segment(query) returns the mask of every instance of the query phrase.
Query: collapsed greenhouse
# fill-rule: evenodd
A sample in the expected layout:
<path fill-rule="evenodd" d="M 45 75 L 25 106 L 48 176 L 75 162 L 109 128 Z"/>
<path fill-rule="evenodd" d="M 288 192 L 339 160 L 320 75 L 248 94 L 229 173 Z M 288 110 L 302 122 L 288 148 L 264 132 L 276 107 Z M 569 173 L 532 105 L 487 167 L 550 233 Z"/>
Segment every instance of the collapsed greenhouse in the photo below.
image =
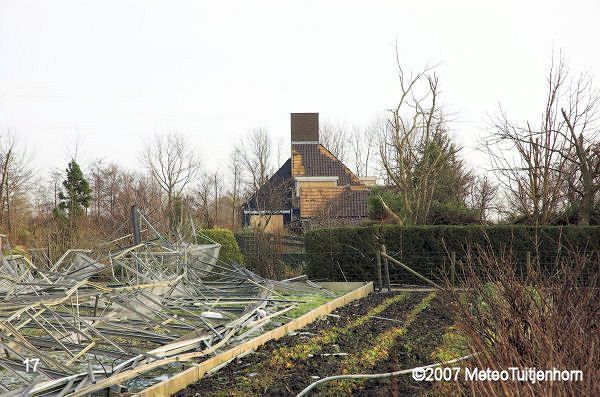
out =
<path fill-rule="evenodd" d="M 140 390 L 209 357 L 220 349 L 237 344 L 261 332 L 272 319 L 294 309 L 303 294 L 332 294 L 303 278 L 279 281 L 265 279 L 236 263 L 226 263 L 218 259 L 220 244 L 210 241 L 206 244 L 173 242 L 160 235 L 141 214 L 132 233 L 92 250 L 70 249 L 53 264 L 42 250 L 31 250 L 25 255 L 17 255 L 7 247 L 6 238 L 0 264 L 0 390 L 1 396 L 31 395 L 42 396 L 81 396 L 100 392 L 117 393 Z"/>

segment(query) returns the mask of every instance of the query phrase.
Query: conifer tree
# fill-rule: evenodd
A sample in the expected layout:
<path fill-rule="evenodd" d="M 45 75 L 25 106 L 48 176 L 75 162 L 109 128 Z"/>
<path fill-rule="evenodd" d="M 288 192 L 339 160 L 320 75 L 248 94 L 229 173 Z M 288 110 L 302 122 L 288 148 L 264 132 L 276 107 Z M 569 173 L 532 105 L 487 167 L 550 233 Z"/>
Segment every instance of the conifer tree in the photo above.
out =
<path fill-rule="evenodd" d="M 66 178 L 63 182 L 64 192 L 62 190 L 59 194 L 60 201 L 55 212 L 61 216 L 70 219 L 80 216 L 90 204 L 92 196 L 89 184 L 82 172 L 80 167 L 74 159 L 70 161 L 66 170 Z"/>

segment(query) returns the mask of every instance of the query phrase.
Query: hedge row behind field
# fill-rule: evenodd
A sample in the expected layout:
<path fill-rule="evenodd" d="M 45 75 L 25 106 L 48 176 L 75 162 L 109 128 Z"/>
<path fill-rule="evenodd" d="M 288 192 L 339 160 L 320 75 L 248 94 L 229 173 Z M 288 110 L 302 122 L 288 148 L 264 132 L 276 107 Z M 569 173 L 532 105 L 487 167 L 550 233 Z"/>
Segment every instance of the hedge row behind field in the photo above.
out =
<path fill-rule="evenodd" d="M 304 236 L 308 262 L 307 273 L 311 279 L 325 279 L 333 281 L 354 281 L 377 280 L 375 260 L 375 251 L 384 243 L 388 253 L 418 272 L 433 279 L 440 279 L 444 271 L 449 269 L 451 255 L 454 253 L 457 262 L 464 259 L 469 248 L 481 247 L 491 249 L 496 255 L 511 252 L 518 272 L 525 268 L 529 254 L 532 263 L 539 263 L 544 270 L 551 272 L 559 253 L 569 251 L 600 251 L 600 227 L 563 226 L 535 227 L 515 225 L 483 226 L 479 225 L 461 226 L 416 226 L 404 227 L 391 225 L 365 227 L 320 229 L 309 232 Z M 421 280 L 395 265 L 390 263 L 390 276 L 392 283 L 409 284 L 424 284 Z"/>

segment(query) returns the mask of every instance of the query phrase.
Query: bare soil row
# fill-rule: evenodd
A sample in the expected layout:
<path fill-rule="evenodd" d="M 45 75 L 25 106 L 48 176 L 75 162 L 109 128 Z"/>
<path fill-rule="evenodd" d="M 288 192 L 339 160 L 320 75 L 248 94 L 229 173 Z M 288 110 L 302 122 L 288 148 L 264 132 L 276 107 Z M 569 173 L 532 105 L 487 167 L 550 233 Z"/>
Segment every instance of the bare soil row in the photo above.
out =
<path fill-rule="evenodd" d="M 296 333 L 268 343 L 262 346 L 254 353 L 236 360 L 212 375 L 203 379 L 180 392 L 177 396 L 293 396 L 318 378 L 346 373 L 381 373 L 432 363 L 432 353 L 441 343 L 444 330 L 452 323 L 443 304 L 435 294 L 422 292 L 406 292 L 387 294 L 374 294 L 346 306 L 300 330 Z M 395 378 L 357 382 L 341 381 L 330 383 L 316 390 L 316 395 L 417 395 L 429 392 L 431 384 L 413 381 L 409 375 Z"/>

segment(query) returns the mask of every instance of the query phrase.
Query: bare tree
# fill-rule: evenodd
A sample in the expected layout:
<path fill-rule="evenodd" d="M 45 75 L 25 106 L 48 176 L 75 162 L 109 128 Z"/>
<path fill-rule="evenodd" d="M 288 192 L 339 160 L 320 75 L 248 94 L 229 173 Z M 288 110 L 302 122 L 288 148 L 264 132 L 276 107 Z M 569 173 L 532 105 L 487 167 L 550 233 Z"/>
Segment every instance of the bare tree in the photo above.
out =
<path fill-rule="evenodd" d="M 0 136 L 0 171 L 1 175 L 0 188 L 0 227 L 6 226 L 9 233 L 13 233 L 13 218 L 15 215 L 15 204 L 25 205 L 27 198 L 27 188 L 33 176 L 32 170 L 29 166 L 26 150 L 19 147 L 17 137 L 8 131 L 4 136 Z"/>
<path fill-rule="evenodd" d="M 111 176 L 111 181 L 109 185 L 116 185 L 106 194 L 114 197 L 109 200 L 114 200 L 114 204 L 110 204 L 110 211 L 114 211 L 114 215 L 110 215 L 114 223 L 118 224 L 127 222 L 130 215 L 130 207 L 134 203 L 148 216 L 152 219 L 158 222 L 162 221 L 161 215 L 162 205 L 161 195 L 163 190 L 155 178 L 145 173 L 137 172 L 121 171 L 116 177 Z M 162 229 L 167 231 L 167 228 Z M 121 188 L 118 188 L 119 184 Z"/>
<path fill-rule="evenodd" d="M 600 92 L 594 84 L 590 75 L 585 72 L 570 85 L 566 105 L 560 109 L 566 127 L 559 132 L 568 145 L 570 150 L 557 152 L 574 167 L 575 172 L 569 174 L 569 187 L 577 193 L 580 198 L 578 224 L 583 225 L 589 225 L 596 197 L 600 189 L 600 150 L 598 117 L 600 109 Z"/>
<path fill-rule="evenodd" d="M 208 228 L 213 228 L 215 220 L 214 216 L 216 214 L 211 209 L 211 200 L 213 192 L 213 181 L 210 175 L 204 175 L 201 179 L 201 181 L 194 190 L 195 204 L 195 210 L 202 226 Z"/>
<path fill-rule="evenodd" d="M 210 179 L 212 186 L 213 195 L 214 217 L 215 223 L 218 227 L 220 216 L 220 200 L 222 196 L 223 184 L 223 180 L 222 182 L 223 177 L 219 171 L 216 170 L 211 174 Z"/>
<path fill-rule="evenodd" d="M 457 157 L 459 149 L 450 139 L 448 133 L 447 118 L 440 105 L 439 96 L 439 77 L 428 68 L 416 74 L 405 75 L 398 59 L 398 74 L 400 86 L 400 98 L 396 107 L 390 110 L 389 127 L 383 130 L 379 139 L 379 153 L 386 180 L 400 195 L 402 202 L 402 222 L 410 224 L 423 224 L 428 222 L 434 200 L 443 192 L 463 200 L 468 176 L 461 161 Z"/>
<path fill-rule="evenodd" d="M 245 176 L 248 178 L 247 185 L 250 196 L 261 188 L 268 180 L 272 173 L 273 169 L 272 162 L 273 164 L 272 141 L 266 129 L 260 128 L 251 131 L 248 135 L 241 139 L 234 149 L 238 152 Z"/>
<path fill-rule="evenodd" d="M 89 181 L 93 199 L 92 214 L 98 223 L 101 216 L 101 212 L 103 208 L 104 198 L 104 184 L 103 173 L 104 165 L 102 159 L 96 159 L 91 165 L 89 174 L 90 176 Z"/>
<path fill-rule="evenodd" d="M 484 141 L 484 149 L 490 157 L 494 170 L 497 174 L 502 185 L 507 192 L 510 205 L 532 222 L 536 224 L 547 224 L 557 214 L 562 205 L 565 161 L 558 153 L 563 150 L 567 150 L 564 140 L 560 139 L 559 131 L 562 127 L 562 122 L 558 116 L 559 96 L 564 80 L 564 63 L 551 66 L 548 77 L 548 90 L 545 108 L 539 123 L 526 122 L 522 125 L 511 122 L 502 108 L 493 121 L 495 130 Z"/>
<path fill-rule="evenodd" d="M 469 187 L 469 192 L 467 198 L 467 203 L 468 207 L 476 211 L 479 217 L 480 222 L 488 222 L 491 211 L 498 210 L 498 206 L 496 202 L 497 193 L 498 189 L 498 185 L 492 182 L 488 176 L 484 175 L 485 176 L 478 176 L 474 177 L 472 182 Z"/>
<path fill-rule="evenodd" d="M 558 58 L 552 57 L 547 79 L 546 103 L 539 123 L 526 122 L 522 124 L 511 122 L 502 108 L 493 120 L 494 130 L 484 141 L 484 147 L 490 158 L 501 183 L 508 194 L 509 202 L 523 216 L 535 224 L 551 223 L 554 218 L 568 206 L 574 204 L 568 200 L 570 190 L 572 198 L 577 197 L 579 212 L 578 224 L 589 224 L 595 198 L 599 190 L 600 162 L 598 152 L 598 115 L 600 96 L 589 75 L 583 74 L 576 80 L 569 83 L 567 63 L 560 54 Z"/>
<path fill-rule="evenodd" d="M 118 209 L 119 201 L 119 197 L 126 188 L 124 182 L 127 173 L 117 165 L 112 163 L 106 164 L 102 159 L 98 159 L 93 162 L 89 172 L 90 178 L 90 186 L 92 190 L 93 198 L 92 214 L 96 223 L 96 227 L 104 227 L 108 230 L 114 227 L 117 218 L 116 213 Z M 123 204 L 130 206 L 133 202 Z"/>
<path fill-rule="evenodd" d="M 321 144 L 326 148 L 339 160 L 343 163 L 345 163 L 350 152 L 348 136 L 347 135 L 346 130 L 342 124 L 336 124 L 326 121 L 321 124 L 319 135 Z"/>
<path fill-rule="evenodd" d="M 118 198 L 123 188 L 122 183 L 121 185 L 124 176 L 124 172 L 117 164 L 108 164 L 104 169 L 102 174 L 104 187 L 103 194 L 107 213 L 112 220 L 115 216 L 115 213 L 117 208 Z"/>
<path fill-rule="evenodd" d="M 155 135 L 154 139 L 147 144 L 141 154 L 141 161 L 144 166 L 166 194 L 167 198 L 167 211 L 171 220 L 175 219 L 174 209 L 173 206 L 175 198 L 181 196 L 186 187 L 198 179 L 201 171 L 201 163 L 196 151 L 190 146 L 184 136 L 176 133 L 171 133 L 164 135 Z M 171 224 L 171 228 L 174 229 L 176 225 Z"/>
<path fill-rule="evenodd" d="M 230 155 L 229 166 L 229 170 L 231 178 L 232 217 L 232 228 L 235 232 L 237 226 L 237 222 L 238 214 L 240 210 L 240 201 L 242 170 L 241 154 L 238 150 L 234 148 Z"/>
<path fill-rule="evenodd" d="M 349 139 L 351 151 L 354 155 L 353 163 L 356 175 L 360 177 L 367 176 L 371 176 L 373 171 L 373 163 L 377 150 L 377 137 L 382 135 L 383 131 L 387 128 L 387 121 L 382 117 L 378 117 L 364 127 L 358 126 L 354 126 L 350 135 Z"/>

